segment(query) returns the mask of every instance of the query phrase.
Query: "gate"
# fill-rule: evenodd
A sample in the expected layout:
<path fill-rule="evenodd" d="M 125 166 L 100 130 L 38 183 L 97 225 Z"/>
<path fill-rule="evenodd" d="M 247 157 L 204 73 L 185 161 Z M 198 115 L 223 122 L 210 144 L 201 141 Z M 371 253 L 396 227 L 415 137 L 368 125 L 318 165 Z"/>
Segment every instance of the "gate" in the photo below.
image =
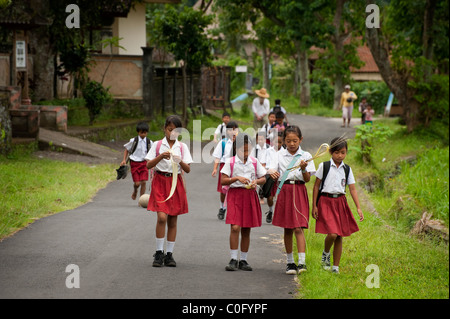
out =
<path fill-rule="evenodd" d="M 217 66 L 213 67 L 202 67 L 202 105 L 204 109 L 215 110 L 221 109 L 225 111 L 228 106 L 231 110 L 232 106 L 230 100 L 230 81 L 231 67 L 225 66 Z"/>

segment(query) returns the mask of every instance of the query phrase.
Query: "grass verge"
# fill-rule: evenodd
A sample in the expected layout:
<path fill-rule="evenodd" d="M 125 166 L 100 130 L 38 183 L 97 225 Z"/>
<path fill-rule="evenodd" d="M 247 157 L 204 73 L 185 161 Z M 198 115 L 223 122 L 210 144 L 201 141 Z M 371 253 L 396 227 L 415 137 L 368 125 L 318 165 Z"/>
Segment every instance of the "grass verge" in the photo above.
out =
<path fill-rule="evenodd" d="M 73 209 L 86 203 L 102 188 L 115 178 L 114 166 L 110 164 L 94 165 L 88 165 L 81 163 L 70 163 L 36 158 L 28 152 L 16 153 L 9 158 L 0 157 L 0 168 L 2 172 L 0 176 L 0 240 L 10 235 L 38 219 L 53 214 L 63 211 Z"/>

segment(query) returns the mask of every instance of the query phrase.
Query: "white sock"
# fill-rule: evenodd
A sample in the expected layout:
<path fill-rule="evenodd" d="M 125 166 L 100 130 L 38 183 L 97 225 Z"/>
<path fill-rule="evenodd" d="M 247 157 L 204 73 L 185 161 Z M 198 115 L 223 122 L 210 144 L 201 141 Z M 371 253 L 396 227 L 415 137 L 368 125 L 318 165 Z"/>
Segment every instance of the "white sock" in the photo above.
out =
<path fill-rule="evenodd" d="M 332 269 L 333 270 L 339 271 L 339 266 L 334 266 L 333 264 Z"/>
<path fill-rule="evenodd" d="M 164 249 L 164 238 L 156 238 L 156 250 L 159 251 L 163 251 Z"/>
<path fill-rule="evenodd" d="M 231 249 L 230 251 L 231 259 L 233 259 L 237 260 L 238 252 L 237 248 L 236 250 Z"/>
<path fill-rule="evenodd" d="M 173 253 L 173 249 L 174 249 L 175 242 L 167 241 L 166 249 L 167 253 L 169 253 L 167 252 Z"/>
<path fill-rule="evenodd" d="M 223 208 L 224 207 L 224 203 L 222 202 L 220 202 L 220 208 Z"/>
<path fill-rule="evenodd" d="M 269 206 L 269 211 L 272 212 L 273 212 L 273 206 Z"/>
<path fill-rule="evenodd" d="M 299 251 L 298 256 L 298 262 L 299 264 L 303 264 L 304 266 L 305 262 L 305 255 L 307 254 L 303 253 L 300 253 Z"/>
<path fill-rule="evenodd" d="M 329 255 L 330 257 L 330 252 L 327 252 L 323 251 L 323 254 L 328 257 Z"/>
<path fill-rule="evenodd" d="M 287 262 L 288 264 L 293 263 L 294 263 L 294 260 L 293 253 L 289 253 L 288 255 L 287 253 Z"/>
<path fill-rule="evenodd" d="M 240 260 L 247 260 L 247 258 L 248 252 L 242 252 L 241 250 L 240 255 Z"/>

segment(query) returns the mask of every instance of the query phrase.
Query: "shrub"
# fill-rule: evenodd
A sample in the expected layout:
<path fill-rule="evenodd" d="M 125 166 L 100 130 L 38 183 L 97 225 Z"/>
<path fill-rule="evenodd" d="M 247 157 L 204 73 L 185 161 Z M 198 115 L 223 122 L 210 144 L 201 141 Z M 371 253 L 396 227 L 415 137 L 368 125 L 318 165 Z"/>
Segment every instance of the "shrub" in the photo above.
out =
<path fill-rule="evenodd" d="M 92 125 L 96 117 L 99 115 L 102 108 L 108 102 L 112 101 L 112 97 L 109 92 L 109 88 L 104 88 L 101 83 L 94 81 L 89 81 L 82 90 L 83 96 L 86 102 L 86 106 L 89 111 L 89 125 Z"/>

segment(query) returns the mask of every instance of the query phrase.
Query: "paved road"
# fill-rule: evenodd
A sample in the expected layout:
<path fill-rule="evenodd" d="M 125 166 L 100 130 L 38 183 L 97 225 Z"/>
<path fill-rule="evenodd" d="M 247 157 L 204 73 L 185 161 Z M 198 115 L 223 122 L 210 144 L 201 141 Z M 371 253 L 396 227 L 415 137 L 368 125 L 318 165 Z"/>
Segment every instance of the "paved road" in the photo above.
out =
<path fill-rule="evenodd" d="M 218 195 L 216 191 L 216 180 L 210 176 L 211 166 L 203 164 L 192 164 L 192 172 L 186 176 L 190 213 L 179 217 L 177 240 L 174 253 L 178 266 L 174 268 L 153 268 L 151 265 L 155 248 L 155 214 L 138 207 L 130 198 L 131 179 L 115 181 L 99 192 L 91 202 L 76 209 L 40 219 L 25 229 L 0 243 L 0 298 L 212 298 L 216 299 L 229 298 L 247 299 L 254 298 L 289 299 L 296 293 L 296 285 L 292 276 L 284 275 L 285 259 L 281 237 L 283 230 L 263 222 L 263 227 L 252 229 L 250 250 L 248 260 L 255 270 L 251 272 L 227 272 L 223 269 L 229 260 L 229 226 L 217 219 Z M 304 149 L 312 151 L 319 145 L 346 131 L 353 133 L 353 129 L 340 129 L 340 120 L 290 115 L 290 122 L 299 124 L 304 134 Z M 74 272 L 65 268 L 71 264 L 79 266 L 80 288 L 66 288 L 66 278 Z"/>

